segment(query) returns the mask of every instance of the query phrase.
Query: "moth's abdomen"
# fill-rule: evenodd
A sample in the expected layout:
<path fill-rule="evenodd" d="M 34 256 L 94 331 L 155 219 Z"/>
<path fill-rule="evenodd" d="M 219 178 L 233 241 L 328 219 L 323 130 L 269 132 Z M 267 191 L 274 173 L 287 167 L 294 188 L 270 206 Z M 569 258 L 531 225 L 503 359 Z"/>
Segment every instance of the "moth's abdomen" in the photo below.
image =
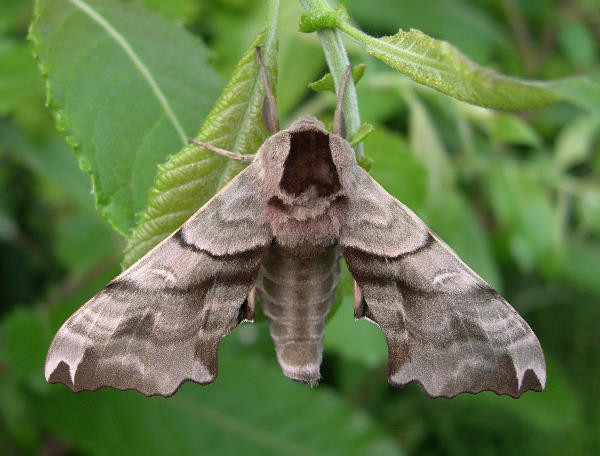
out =
<path fill-rule="evenodd" d="M 312 257 L 299 257 L 275 244 L 270 247 L 260 270 L 256 288 L 263 311 L 269 323 L 270 331 L 275 347 L 279 363 L 285 375 L 295 380 L 313 384 L 318 381 L 320 365 L 322 360 L 322 345 L 326 320 L 334 298 L 339 276 L 339 248 L 337 244 L 324 248 L 312 249 Z"/>

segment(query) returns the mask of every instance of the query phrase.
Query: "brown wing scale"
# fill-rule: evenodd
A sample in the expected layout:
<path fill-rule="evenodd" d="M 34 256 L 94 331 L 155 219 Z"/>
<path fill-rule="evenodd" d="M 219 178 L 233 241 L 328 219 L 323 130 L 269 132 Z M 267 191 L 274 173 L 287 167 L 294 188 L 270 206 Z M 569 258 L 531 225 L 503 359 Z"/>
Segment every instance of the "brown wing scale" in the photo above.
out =
<path fill-rule="evenodd" d="M 451 397 L 463 392 L 475 393 L 486 390 L 517 397 L 527 390 L 540 390 L 544 388 L 546 376 L 544 356 L 537 338 L 527 324 L 507 302 L 473 271 L 411 211 L 390 195 L 365 172 L 357 168 L 355 192 L 349 197 L 348 213 L 339 238 L 343 254 L 356 283 L 356 318 L 370 318 L 380 326 L 385 335 L 389 350 L 388 374 L 390 383 L 400 386 L 417 381 L 429 395 Z"/>
<path fill-rule="evenodd" d="M 213 382 L 217 374 L 217 350 L 220 339 L 245 319 L 254 318 L 246 300 L 254 284 L 267 247 L 271 240 L 268 224 L 263 216 L 264 200 L 255 190 L 261 176 L 258 169 L 251 165 L 205 205 L 177 231 L 101 290 L 65 322 L 53 340 L 46 361 L 46 376 L 49 381 L 64 383 L 74 391 L 93 390 L 106 386 L 122 389 L 134 389 L 146 395 L 171 396 L 186 379 L 203 384 Z"/>

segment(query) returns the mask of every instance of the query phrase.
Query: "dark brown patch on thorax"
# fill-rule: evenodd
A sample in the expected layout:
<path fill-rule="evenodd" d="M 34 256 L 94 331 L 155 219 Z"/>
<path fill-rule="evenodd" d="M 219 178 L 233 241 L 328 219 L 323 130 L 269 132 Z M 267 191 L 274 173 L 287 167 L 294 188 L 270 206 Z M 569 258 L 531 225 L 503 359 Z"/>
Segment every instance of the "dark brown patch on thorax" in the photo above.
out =
<path fill-rule="evenodd" d="M 284 170 L 280 185 L 281 189 L 297 197 L 311 185 L 315 186 L 319 196 L 327 196 L 339 191 L 341 187 L 336 169 L 332 159 L 329 144 L 329 135 L 315 129 L 308 129 L 291 133 L 290 151 L 284 165 Z"/>

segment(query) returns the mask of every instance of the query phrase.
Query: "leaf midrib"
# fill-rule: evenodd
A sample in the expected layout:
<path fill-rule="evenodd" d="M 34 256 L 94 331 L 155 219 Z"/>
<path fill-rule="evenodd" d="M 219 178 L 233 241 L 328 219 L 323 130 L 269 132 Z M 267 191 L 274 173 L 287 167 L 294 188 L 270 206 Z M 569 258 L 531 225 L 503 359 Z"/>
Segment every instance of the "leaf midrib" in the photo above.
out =
<path fill-rule="evenodd" d="M 159 86 L 153 75 L 133 48 L 121 33 L 114 28 L 105 18 L 89 5 L 82 0 L 68 0 L 74 5 L 105 30 L 117 43 L 127 55 L 149 85 L 151 89 L 165 113 L 175 129 L 183 145 L 187 144 L 187 137 L 180 121 L 171 107 L 167 98 Z"/>
<path fill-rule="evenodd" d="M 412 51 L 412 47 L 417 44 L 413 39 L 412 45 L 409 49 L 400 47 L 396 44 L 385 41 L 383 38 L 394 38 L 398 35 L 392 35 L 380 38 L 374 38 L 361 32 L 373 52 L 379 53 L 383 51 L 390 57 L 399 61 L 403 61 L 408 65 L 413 65 L 422 67 L 426 69 L 433 69 L 439 72 L 447 75 L 454 76 L 453 68 L 449 63 L 434 58 L 428 57 L 426 53 L 420 53 Z M 356 39 L 356 37 L 349 35 L 346 29 L 339 28 L 351 38 Z M 405 58 L 400 55 L 394 55 L 395 53 L 404 54 Z"/>
<path fill-rule="evenodd" d="M 404 48 L 386 40 L 396 38 L 399 33 L 412 34 L 400 29 L 396 34 L 379 38 L 373 37 L 342 21 L 338 26 L 348 37 L 360 44 L 365 45 L 370 53 L 383 54 L 389 58 L 408 66 L 420 67 L 425 69 L 424 73 L 430 71 L 439 73 L 441 79 L 456 79 L 456 72 L 461 71 L 460 64 L 465 65 L 467 70 L 471 73 L 483 70 L 489 73 L 483 77 L 494 81 L 510 83 L 526 87 L 546 90 L 542 87 L 535 86 L 536 81 L 523 80 L 494 72 L 472 61 L 455 49 L 448 50 L 457 61 L 453 63 L 448 61 L 449 56 L 443 54 L 443 60 L 428 56 L 426 52 L 416 52 L 412 50 L 418 39 L 413 36 L 410 48 Z M 430 38 L 424 34 L 425 38 Z"/>

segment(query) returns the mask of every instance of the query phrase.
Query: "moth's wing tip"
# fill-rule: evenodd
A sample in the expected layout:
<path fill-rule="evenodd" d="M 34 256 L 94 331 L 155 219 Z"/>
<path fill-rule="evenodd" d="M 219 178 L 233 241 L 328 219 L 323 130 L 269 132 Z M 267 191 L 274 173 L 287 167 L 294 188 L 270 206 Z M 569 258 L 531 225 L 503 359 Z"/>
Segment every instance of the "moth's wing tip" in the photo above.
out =
<path fill-rule="evenodd" d="M 75 376 L 76 372 L 72 372 L 68 363 L 61 359 L 52 369 L 52 362 L 46 362 L 45 369 L 45 377 L 47 382 L 51 384 L 62 384 L 68 387 L 72 392 L 76 393 L 84 391 L 96 391 L 102 388 L 111 388 L 120 391 L 128 391 L 133 390 L 147 397 L 160 396 L 166 398 L 173 396 L 181 387 L 185 383 L 189 381 L 201 385 L 207 385 L 212 383 L 216 380 L 217 374 L 206 369 L 196 373 L 194 377 L 185 377 L 176 383 L 172 383 L 163 387 L 144 388 L 143 385 L 113 384 L 97 383 L 93 384 L 78 383 Z"/>
<path fill-rule="evenodd" d="M 422 391 L 430 398 L 445 398 L 450 399 L 462 394 L 469 394 L 474 395 L 488 391 L 500 396 L 509 396 L 516 399 L 528 391 L 542 392 L 545 388 L 545 382 L 546 378 L 544 369 L 542 378 L 540 378 L 533 368 L 527 368 L 516 387 L 505 387 L 488 385 L 466 389 L 455 390 L 451 392 L 440 390 L 436 390 L 425 383 L 418 379 L 411 379 L 409 380 L 397 378 L 395 374 L 388 375 L 388 383 L 392 386 L 402 388 L 411 383 L 418 384 Z"/>
<path fill-rule="evenodd" d="M 47 361 L 45 367 L 45 377 L 47 382 L 52 384 L 61 383 L 69 387 L 72 391 L 76 391 L 73 380 L 70 367 L 64 360 L 61 360 L 52 367 L 51 361 Z"/>
<path fill-rule="evenodd" d="M 44 367 L 44 375 L 46 382 L 51 383 L 52 383 L 50 379 L 53 373 L 56 369 L 57 368 L 52 369 L 47 360 Z"/>
<path fill-rule="evenodd" d="M 513 366 L 516 372 L 518 396 L 529 390 L 541 392 L 545 389 L 547 378 L 546 364 L 543 350 L 534 332 L 530 329 L 530 337 L 534 340 L 529 346 L 529 351 L 530 357 L 527 361 L 519 363 L 515 357 L 512 358 Z"/>
<path fill-rule="evenodd" d="M 214 382 L 217 376 L 212 377 L 214 378 L 200 381 L 190 378 L 183 379 L 176 387 L 167 389 L 162 391 L 156 390 L 144 390 L 146 389 L 130 386 L 119 386 L 106 384 L 102 384 L 92 387 L 79 387 L 68 381 L 64 381 L 64 378 L 58 378 L 51 375 L 47 380 L 50 384 L 62 384 L 66 386 L 74 393 L 79 393 L 85 391 L 95 392 L 101 389 L 107 388 L 119 391 L 135 391 L 146 397 L 153 397 L 157 396 L 165 398 L 170 398 L 181 388 L 184 383 L 189 382 L 195 383 L 199 385 L 207 385 Z"/>
<path fill-rule="evenodd" d="M 174 388 L 170 388 L 164 391 L 142 391 L 138 389 L 134 388 L 121 388 L 110 386 L 109 387 L 116 389 L 120 391 L 134 390 L 140 393 L 146 397 L 150 397 L 159 396 L 165 398 L 169 398 L 173 396 L 183 385 L 183 384 L 188 382 L 197 384 L 202 386 L 207 385 L 213 383 L 216 379 L 216 375 L 212 375 L 211 377 L 200 380 L 193 378 L 185 378 L 180 381 Z"/>
<path fill-rule="evenodd" d="M 545 369 L 538 373 L 535 368 L 527 368 L 519 380 L 518 396 L 529 390 L 534 391 L 540 392 L 545 389 L 546 381 L 546 373 Z"/>
<path fill-rule="evenodd" d="M 529 368 L 524 372 L 523 378 L 524 378 L 528 370 L 532 370 L 534 375 L 538 379 L 540 386 L 540 391 L 544 389 L 546 385 L 547 378 L 547 374 L 545 356 L 543 350 L 539 341 L 536 336 L 536 338 L 538 349 L 538 366 Z"/>

